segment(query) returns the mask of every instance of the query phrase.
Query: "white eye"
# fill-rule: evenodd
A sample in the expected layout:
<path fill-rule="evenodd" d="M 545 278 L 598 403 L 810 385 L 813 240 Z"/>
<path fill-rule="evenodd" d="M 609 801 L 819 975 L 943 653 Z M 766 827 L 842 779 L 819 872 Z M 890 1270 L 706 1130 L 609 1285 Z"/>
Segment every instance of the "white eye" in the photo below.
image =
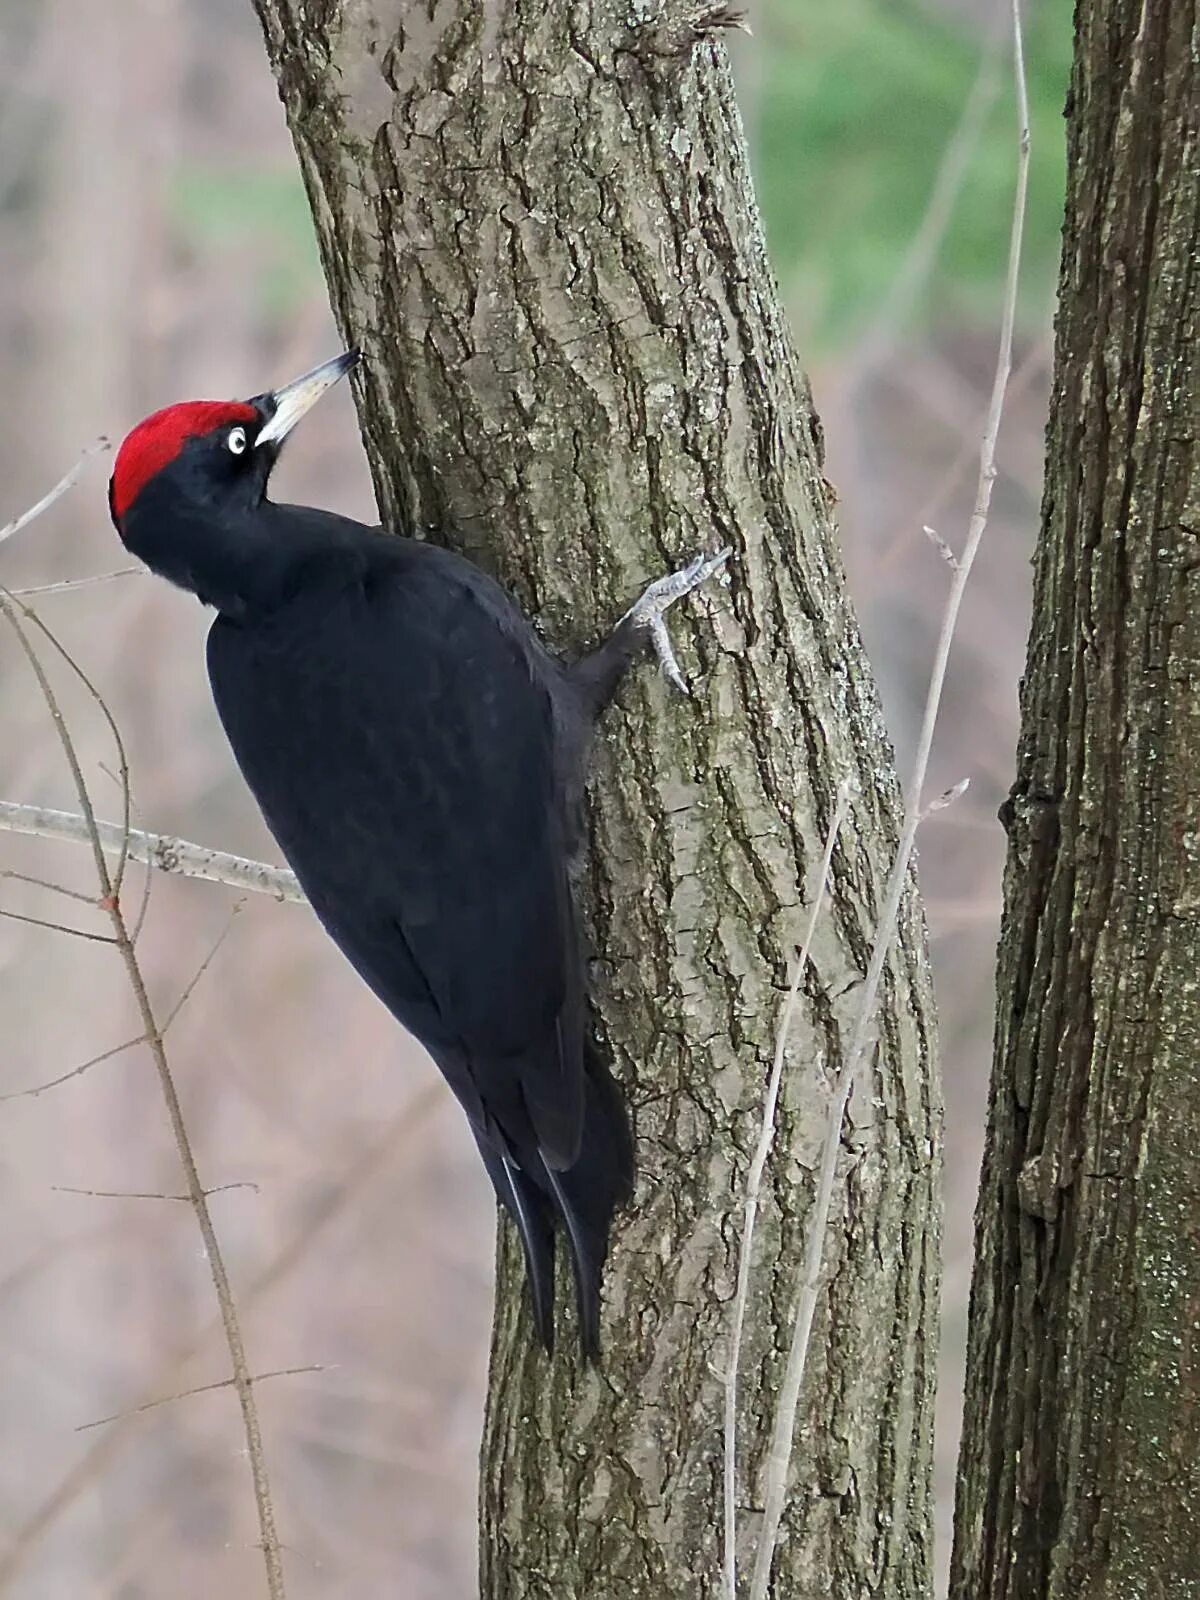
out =
<path fill-rule="evenodd" d="M 247 447 L 247 437 L 244 427 L 236 426 L 230 432 L 227 438 L 227 447 L 232 454 L 239 456 L 244 453 Z"/>

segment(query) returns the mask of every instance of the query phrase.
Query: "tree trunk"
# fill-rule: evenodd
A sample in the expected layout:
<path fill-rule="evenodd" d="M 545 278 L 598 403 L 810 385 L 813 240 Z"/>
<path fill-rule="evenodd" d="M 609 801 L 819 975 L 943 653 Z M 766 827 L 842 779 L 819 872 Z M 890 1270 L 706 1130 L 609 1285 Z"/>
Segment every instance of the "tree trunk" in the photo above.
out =
<path fill-rule="evenodd" d="M 1193 0 L 1080 0 L 1069 116 L 1068 196 L 1046 484 L 1016 783 L 1003 813 L 1009 834 L 994 1071 L 977 1236 L 952 1594 L 962 1600 L 1143 1600 L 1200 1595 L 1200 1345 L 1200 888 L 1200 560 L 1196 470 L 1200 208 L 1197 156 L 1196 12 Z"/>
<path fill-rule="evenodd" d="M 794 358 L 765 258 L 716 9 L 631 8 L 605 0 L 583 9 L 548 0 L 412 5 L 399 0 L 256 0 L 310 196 L 333 301 L 343 329 L 367 354 L 359 408 L 384 523 L 452 542 L 508 583 L 556 646 L 570 652 L 596 641 L 647 581 L 705 548 L 732 543 L 731 586 L 694 603 L 678 626 L 696 693 L 688 702 L 644 670 L 624 688 L 597 749 L 585 886 L 600 1025 L 635 1112 L 640 1182 L 609 1262 L 601 1368 L 582 1371 L 565 1330 L 552 1363 L 533 1344 L 515 1243 L 503 1240 L 482 1474 L 481 1587 L 488 1600 L 714 1595 L 719 1567 L 722 1363 L 741 1223 L 738 1197 L 756 1127 L 778 1009 L 804 916 L 805 887 L 843 775 L 858 785 L 801 1010 L 765 1212 L 745 1371 L 742 1496 L 749 1544 L 828 1089 L 896 835 L 898 795 L 873 686 L 843 590 L 811 397 Z M 929 986 L 919 908 L 910 894 L 884 997 L 877 1064 L 855 1098 L 815 1352 L 802 1407 L 792 1507 L 777 1563 L 778 1594 L 925 1596 L 928 1586 L 932 1390 L 938 1284 L 936 1186 L 939 1126 Z"/>

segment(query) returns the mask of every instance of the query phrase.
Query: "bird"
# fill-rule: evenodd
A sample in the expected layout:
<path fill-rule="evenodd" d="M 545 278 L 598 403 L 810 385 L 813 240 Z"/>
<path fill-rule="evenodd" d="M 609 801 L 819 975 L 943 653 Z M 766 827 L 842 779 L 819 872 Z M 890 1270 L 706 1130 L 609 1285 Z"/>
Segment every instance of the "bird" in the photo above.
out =
<path fill-rule="evenodd" d="M 205 646 L 210 689 L 233 756 L 271 832 L 328 935 L 402 1027 L 423 1045 L 464 1110 L 492 1185 L 520 1234 L 536 1335 L 553 1351 L 555 1237 L 564 1234 L 573 1272 L 580 1346 L 588 1359 L 598 1358 L 601 1282 L 613 1217 L 633 1192 L 633 1140 L 627 1107 L 590 1024 L 585 955 L 575 891 L 587 762 L 596 723 L 629 663 L 650 643 L 672 683 L 687 692 L 664 620 L 670 607 L 720 571 L 731 552 L 721 549 L 651 583 L 598 648 L 569 663 L 552 655 L 509 594 L 482 569 L 437 541 L 368 526 L 329 511 L 274 502 L 266 495 L 272 468 L 295 425 L 360 359 L 351 349 L 280 388 L 243 401 L 188 401 L 157 410 L 132 429 L 117 452 L 109 487 L 110 515 L 123 545 L 152 571 L 215 610 Z"/>

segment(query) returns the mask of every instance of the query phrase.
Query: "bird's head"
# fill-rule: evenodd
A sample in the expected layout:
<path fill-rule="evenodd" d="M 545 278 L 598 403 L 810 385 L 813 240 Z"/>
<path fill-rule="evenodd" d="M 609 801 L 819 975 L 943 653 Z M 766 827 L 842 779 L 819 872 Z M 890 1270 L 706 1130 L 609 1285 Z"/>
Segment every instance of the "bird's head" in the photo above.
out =
<path fill-rule="evenodd" d="M 286 437 L 320 397 L 356 364 L 359 352 L 351 350 L 323 364 L 288 385 L 245 401 L 188 401 L 169 406 L 148 416 L 127 435 L 117 454 L 108 493 L 111 516 L 122 542 L 155 572 L 221 606 L 222 572 L 261 555 L 252 523 L 264 505 L 268 478 Z"/>

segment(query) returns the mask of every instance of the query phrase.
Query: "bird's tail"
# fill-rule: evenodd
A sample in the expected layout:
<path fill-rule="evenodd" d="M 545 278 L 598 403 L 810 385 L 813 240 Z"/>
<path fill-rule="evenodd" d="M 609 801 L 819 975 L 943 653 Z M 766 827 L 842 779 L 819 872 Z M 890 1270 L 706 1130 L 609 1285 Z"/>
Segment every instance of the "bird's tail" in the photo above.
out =
<path fill-rule="evenodd" d="M 488 1139 L 476 1132 L 477 1144 L 499 1199 L 514 1221 L 521 1241 L 537 1334 L 548 1353 L 553 1352 L 553 1316 L 555 1249 L 555 1212 L 552 1202 L 542 1188 L 521 1169 L 512 1158 L 499 1152 Z"/>
<path fill-rule="evenodd" d="M 599 1351 L 600 1288 L 613 1214 L 632 1192 L 633 1144 L 627 1113 L 619 1090 L 602 1058 L 589 1047 L 585 1060 L 584 1116 L 579 1156 L 569 1169 L 554 1170 L 540 1153 L 505 1154 L 476 1129 L 476 1140 L 498 1197 L 514 1221 L 521 1239 L 536 1331 L 547 1352 L 553 1351 L 554 1256 L 556 1223 L 563 1228 L 571 1257 L 582 1348 L 587 1358 L 595 1360 Z"/>
<path fill-rule="evenodd" d="M 579 1157 L 569 1169 L 556 1171 L 542 1158 L 540 1179 L 553 1196 L 568 1241 L 574 1277 L 581 1343 L 585 1356 L 594 1361 L 599 1353 L 600 1286 L 614 1213 L 631 1193 L 633 1177 L 633 1143 L 627 1112 L 619 1089 L 602 1057 L 588 1046 L 585 1062 L 585 1095 L 583 1128 Z"/>

